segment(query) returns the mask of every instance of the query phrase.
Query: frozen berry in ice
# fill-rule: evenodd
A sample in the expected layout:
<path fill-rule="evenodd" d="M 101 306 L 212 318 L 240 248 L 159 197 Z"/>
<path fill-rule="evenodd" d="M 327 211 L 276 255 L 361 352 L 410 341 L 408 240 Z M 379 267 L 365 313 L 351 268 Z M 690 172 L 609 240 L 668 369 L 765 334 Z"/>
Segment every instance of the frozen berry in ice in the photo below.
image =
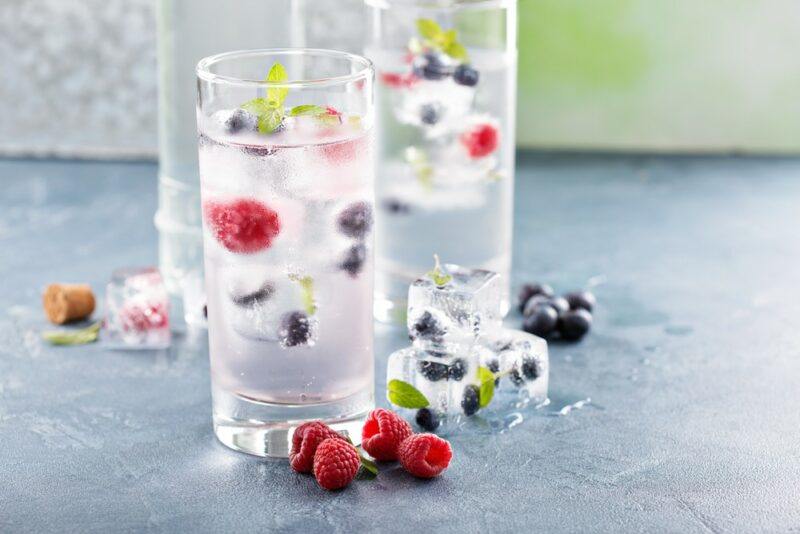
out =
<path fill-rule="evenodd" d="M 500 367 L 498 359 L 493 359 L 486 362 L 486 368 L 490 371 L 495 374 L 499 373 Z M 494 380 L 496 387 L 499 383 L 499 377 Z"/>
<path fill-rule="evenodd" d="M 428 408 L 422 408 L 417 411 L 415 418 L 417 425 L 425 431 L 434 432 L 440 425 L 440 419 L 436 413 Z"/>
<path fill-rule="evenodd" d="M 464 390 L 461 405 L 463 411 L 465 415 L 470 416 L 476 413 L 479 408 L 479 388 L 474 385 L 469 385 Z"/>
<path fill-rule="evenodd" d="M 429 125 L 433 125 L 439 122 L 441 115 L 441 108 L 434 104 L 426 104 L 421 106 L 420 113 L 420 119 L 422 123 Z"/>
<path fill-rule="evenodd" d="M 496 151 L 499 145 L 499 132 L 496 126 L 492 124 L 484 123 L 472 127 L 462 134 L 460 138 L 461 142 L 466 149 L 471 158 L 476 159 L 485 157 Z"/>
<path fill-rule="evenodd" d="M 362 244 L 358 244 L 350 247 L 346 252 L 343 259 L 339 264 L 340 268 L 348 273 L 351 277 L 355 278 L 361 271 L 366 260 L 366 247 Z"/>
<path fill-rule="evenodd" d="M 420 315 L 410 328 L 409 334 L 412 339 L 418 338 L 435 342 L 441 342 L 443 336 L 447 333 L 447 329 L 431 312 L 426 310 Z"/>
<path fill-rule="evenodd" d="M 526 284 L 521 287 L 518 294 L 518 308 L 521 313 L 524 309 L 526 304 L 531 297 L 538 295 L 542 295 L 548 298 L 554 296 L 554 291 L 552 287 L 546 284 L 532 283 L 534 284 Z"/>
<path fill-rule="evenodd" d="M 119 312 L 119 316 L 122 330 L 129 332 L 138 332 L 142 333 L 150 330 L 164 328 L 168 326 L 168 313 L 164 304 L 159 302 L 151 303 L 136 303 L 125 304 Z"/>
<path fill-rule="evenodd" d="M 434 382 L 439 381 L 448 377 L 449 369 L 447 365 L 442 363 L 423 360 L 418 361 L 418 370 L 427 380 Z"/>
<path fill-rule="evenodd" d="M 382 72 L 380 75 L 380 81 L 385 85 L 397 89 L 412 87 L 412 86 L 420 80 L 413 72 L 404 73 Z"/>
<path fill-rule="evenodd" d="M 410 212 L 410 205 L 397 199 L 393 198 L 388 198 L 383 201 L 383 208 L 390 213 L 395 214 L 406 214 Z"/>
<path fill-rule="evenodd" d="M 590 291 L 576 291 L 568 293 L 564 296 L 572 310 L 583 309 L 591 313 L 596 303 L 596 298 Z"/>
<path fill-rule="evenodd" d="M 449 368 L 448 376 L 450 380 L 461 381 L 464 377 L 468 370 L 467 362 L 463 359 L 457 358 L 452 363 Z"/>
<path fill-rule="evenodd" d="M 414 74 L 419 77 L 434 81 L 443 79 L 448 76 L 449 70 L 443 58 L 438 53 L 430 52 L 425 54 L 415 62 L 414 70 Z"/>
<path fill-rule="evenodd" d="M 363 201 L 359 201 L 350 205 L 341 212 L 337 219 L 338 228 L 341 233 L 355 239 L 363 239 L 371 229 L 373 222 L 372 208 L 370 204 Z"/>
<path fill-rule="evenodd" d="M 558 329 L 563 339 L 569 341 L 576 341 L 582 338 L 590 330 L 592 322 L 592 315 L 585 309 L 579 308 L 565 313 L 561 318 L 558 325 Z"/>
<path fill-rule="evenodd" d="M 523 357 L 521 364 L 519 362 L 515 364 L 509 376 L 511 380 L 516 386 L 520 386 L 527 382 L 535 380 L 541 374 L 536 360 L 531 357 Z"/>
<path fill-rule="evenodd" d="M 461 85 L 471 87 L 477 85 L 479 78 L 479 72 L 468 64 L 461 64 L 454 70 L 453 77 L 455 82 Z"/>
<path fill-rule="evenodd" d="M 232 110 L 221 110 L 214 115 L 223 125 L 228 133 L 251 132 L 257 131 L 258 127 L 258 118 L 244 109 L 239 108 Z"/>
<path fill-rule="evenodd" d="M 281 228 L 280 220 L 277 213 L 262 203 L 251 199 L 239 199 L 229 202 L 207 201 L 204 206 L 204 213 L 208 227 L 218 241 L 228 250 L 235 253 L 246 254 L 257 252 L 268 248 L 279 233 Z"/>
<path fill-rule="evenodd" d="M 279 337 L 283 346 L 290 347 L 307 344 L 311 337 L 311 326 L 309 318 L 307 314 L 301 311 L 292 311 L 283 316 L 279 331 Z"/>
<path fill-rule="evenodd" d="M 275 291 L 275 285 L 271 282 L 267 281 L 254 292 L 242 295 L 232 295 L 231 300 L 236 304 L 240 306 L 247 307 L 262 303 L 270 299 Z"/>
<path fill-rule="evenodd" d="M 522 329 L 527 332 L 536 336 L 545 337 L 552 333 L 556 328 L 558 321 L 558 314 L 555 308 L 548 303 L 544 303 L 538 306 L 523 320 Z"/>

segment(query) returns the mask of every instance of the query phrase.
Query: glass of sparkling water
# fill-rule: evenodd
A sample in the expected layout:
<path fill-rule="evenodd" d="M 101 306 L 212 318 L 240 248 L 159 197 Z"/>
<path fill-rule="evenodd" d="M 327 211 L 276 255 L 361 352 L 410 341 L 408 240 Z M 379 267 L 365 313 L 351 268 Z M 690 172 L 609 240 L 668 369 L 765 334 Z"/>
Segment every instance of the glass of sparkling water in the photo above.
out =
<path fill-rule="evenodd" d="M 358 441 L 364 417 L 373 408 L 373 120 L 373 67 L 367 59 L 342 52 L 308 49 L 274 49 L 231 52 L 206 58 L 197 65 L 199 157 L 214 429 L 219 440 L 231 448 L 257 455 L 286 457 L 293 430 L 305 421 L 320 419 Z"/>
<path fill-rule="evenodd" d="M 502 276 L 504 311 L 508 310 L 509 273 L 511 265 L 517 57 L 516 28 L 516 0 L 366 0 L 372 14 L 372 33 L 365 52 L 377 68 L 378 146 L 379 167 L 376 186 L 377 230 L 376 272 L 376 316 L 382 320 L 404 322 L 408 285 L 429 268 L 433 254 L 437 253 L 444 261 L 497 272 Z"/>

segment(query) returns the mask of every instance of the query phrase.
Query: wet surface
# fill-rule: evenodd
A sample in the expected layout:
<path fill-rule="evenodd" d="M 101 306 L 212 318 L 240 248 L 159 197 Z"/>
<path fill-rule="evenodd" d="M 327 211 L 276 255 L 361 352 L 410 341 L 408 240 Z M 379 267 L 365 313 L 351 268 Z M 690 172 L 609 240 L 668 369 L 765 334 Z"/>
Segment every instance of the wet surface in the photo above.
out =
<path fill-rule="evenodd" d="M 625 157 L 540 154 L 520 157 L 516 199 L 514 285 L 535 279 L 552 284 L 559 292 L 590 286 L 599 299 L 592 332 L 579 344 L 554 343 L 551 347 L 551 402 L 525 421 L 500 434 L 465 434 L 453 437 L 454 460 L 443 478 L 420 483 L 395 465 L 384 466 L 376 481 L 359 480 L 337 495 L 320 491 L 312 478 L 291 473 L 285 462 L 259 459 L 232 452 L 215 442 L 211 429 L 208 365 L 204 340 L 183 338 L 168 351 L 114 353 L 99 346 L 52 348 L 39 341 L 44 322 L 39 295 L 48 282 L 90 282 L 99 294 L 114 267 L 155 263 L 157 251 L 152 216 L 156 207 L 156 170 L 154 165 L 0 161 L 0 281 L 0 473 L 0 530 L 48 532 L 296 530 L 311 532 L 407 531 L 408 525 L 439 531 L 632 531 L 712 532 L 787 531 L 800 527 L 797 489 L 800 484 L 800 329 L 800 241 L 795 234 L 800 220 L 800 161 L 788 159 Z M 384 387 L 385 356 L 408 342 L 401 331 L 377 325 L 378 392 Z"/>

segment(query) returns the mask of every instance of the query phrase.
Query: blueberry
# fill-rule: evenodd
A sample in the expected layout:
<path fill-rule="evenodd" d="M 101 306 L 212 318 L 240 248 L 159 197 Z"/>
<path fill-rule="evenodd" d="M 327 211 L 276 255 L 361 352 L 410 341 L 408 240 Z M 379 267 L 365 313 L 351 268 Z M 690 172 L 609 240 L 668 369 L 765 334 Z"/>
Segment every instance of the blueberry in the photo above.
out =
<path fill-rule="evenodd" d="M 479 73 L 477 70 L 466 64 L 462 64 L 457 67 L 453 73 L 454 81 L 458 84 L 471 87 L 477 85 L 479 78 Z"/>
<path fill-rule="evenodd" d="M 352 238 L 359 239 L 363 239 L 372 227 L 373 220 L 372 213 L 372 209 L 369 203 L 361 201 L 352 204 L 346 208 L 339 214 L 337 222 L 340 232 Z"/>
<path fill-rule="evenodd" d="M 423 408 L 418 410 L 415 417 L 415 421 L 419 427 L 426 431 L 433 432 L 440 426 L 440 420 L 437 414 L 428 408 Z"/>
<path fill-rule="evenodd" d="M 256 116 L 241 108 L 238 108 L 226 114 L 225 113 L 223 123 L 228 133 L 237 133 L 243 131 L 257 131 L 258 120 Z"/>
<path fill-rule="evenodd" d="M 464 359 L 458 358 L 453 361 L 449 368 L 449 379 L 457 381 L 461 381 L 465 375 L 468 370 L 468 365 Z"/>
<path fill-rule="evenodd" d="M 572 310 L 583 309 L 589 312 L 591 312 L 596 304 L 596 299 L 592 293 L 587 291 L 576 291 L 568 293 L 564 296 L 568 302 Z"/>
<path fill-rule="evenodd" d="M 384 209 L 389 212 L 395 214 L 406 214 L 410 212 L 410 205 L 399 200 L 394 198 L 391 198 L 384 200 L 383 205 Z"/>
<path fill-rule="evenodd" d="M 351 277 L 355 278 L 361 271 L 366 258 L 366 247 L 362 244 L 358 244 L 352 246 L 348 249 L 339 265 L 340 268 L 348 273 Z"/>
<path fill-rule="evenodd" d="M 422 60 L 415 66 L 414 71 L 415 75 L 430 80 L 440 80 L 448 76 L 449 70 L 440 55 L 433 53 L 426 53 L 422 58 Z"/>
<path fill-rule="evenodd" d="M 443 337 L 448 331 L 433 314 L 426 310 L 419 316 L 410 329 L 410 336 L 412 339 L 417 338 L 437 342 L 441 342 Z"/>
<path fill-rule="evenodd" d="M 500 367 L 498 359 L 494 359 L 487 362 L 486 366 L 491 372 L 496 374 L 499 373 Z M 496 387 L 499 383 L 500 379 L 499 378 L 495 378 L 495 385 Z"/>
<path fill-rule="evenodd" d="M 279 332 L 279 336 L 283 345 L 289 347 L 307 344 L 311 337 L 311 325 L 307 314 L 300 311 L 292 311 L 283 316 Z"/>
<path fill-rule="evenodd" d="M 558 314 L 555 308 L 548 304 L 544 304 L 537 307 L 523 320 L 522 329 L 531 334 L 541 337 L 546 337 L 555 330 L 558 323 Z"/>
<path fill-rule="evenodd" d="M 518 296 L 518 307 L 520 312 L 523 312 L 525 305 L 531 297 L 538 295 L 542 295 L 546 297 L 551 297 L 555 295 L 552 287 L 546 284 L 532 283 L 534 284 L 526 284 L 521 287 Z"/>
<path fill-rule="evenodd" d="M 479 390 L 477 386 L 473 385 L 468 385 L 464 390 L 461 406 L 465 415 L 470 416 L 476 413 L 479 408 Z"/>
<path fill-rule="evenodd" d="M 592 316 L 586 309 L 576 309 L 565 313 L 559 322 L 558 328 L 562 338 L 569 341 L 576 341 L 582 338 L 590 330 L 592 322 Z"/>
<path fill-rule="evenodd" d="M 245 295 L 235 295 L 230 298 L 236 304 L 243 307 L 247 307 L 264 302 L 270 299 L 274 293 L 275 289 L 273 282 L 266 281 L 260 288 L 253 292 Z"/>
<path fill-rule="evenodd" d="M 524 308 L 522 312 L 523 317 L 527 317 L 535 313 L 537 309 L 543 306 L 547 306 L 555 308 L 555 307 L 551 305 L 551 298 L 543 295 L 534 295 L 529 299 Z"/>
<path fill-rule="evenodd" d="M 204 318 L 208 319 L 208 310 L 207 305 L 204 305 L 203 308 L 203 314 Z"/>
<path fill-rule="evenodd" d="M 564 297 L 558 296 L 559 297 L 554 297 L 550 299 L 549 304 L 557 311 L 559 316 L 561 316 L 565 313 L 570 310 L 570 306 L 568 302 Z"/>
<path fill-rule="evenodd" d="M 442 363 L 423 360 L 418 361 L 418 371 L 427 379 L 434 382 L 447 378 L 449 370 L 447 365 Z"/>
<path fill-rule="evenodd" d="M 525 381 L 534 381 L 540 374 L 538 365 L 535 359 L 531 357 L 524 357 L 520 366 L 516 363 L 509 376 L 512 382 L 517 386 L 522 386 Z"/>
<path fill-rule="evenodd" d="M 426 104 L 421 107 L 420 114 L 420 119 L 424 124 L 433 125 L 440 121 L 441 115 L 441 111 L 439 106 L 432 104 Z"/>

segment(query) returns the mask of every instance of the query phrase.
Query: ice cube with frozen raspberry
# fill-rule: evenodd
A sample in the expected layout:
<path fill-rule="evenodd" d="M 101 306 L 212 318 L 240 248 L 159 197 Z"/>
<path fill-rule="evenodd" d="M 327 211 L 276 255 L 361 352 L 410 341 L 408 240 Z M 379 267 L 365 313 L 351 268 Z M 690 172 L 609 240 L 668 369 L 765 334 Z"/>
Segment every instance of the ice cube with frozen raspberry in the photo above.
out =
<path fill-rule="evenodd" d="M 106 309 L 105 327 L 103 339 L 110 347 L 129 349 L 156 349 L 165 348 L 170 345 L 169 299 L 161 275 L 155 267 L 121 269 L 114 272 L 111 281 L 107 284 L 105 297 Z"/>

